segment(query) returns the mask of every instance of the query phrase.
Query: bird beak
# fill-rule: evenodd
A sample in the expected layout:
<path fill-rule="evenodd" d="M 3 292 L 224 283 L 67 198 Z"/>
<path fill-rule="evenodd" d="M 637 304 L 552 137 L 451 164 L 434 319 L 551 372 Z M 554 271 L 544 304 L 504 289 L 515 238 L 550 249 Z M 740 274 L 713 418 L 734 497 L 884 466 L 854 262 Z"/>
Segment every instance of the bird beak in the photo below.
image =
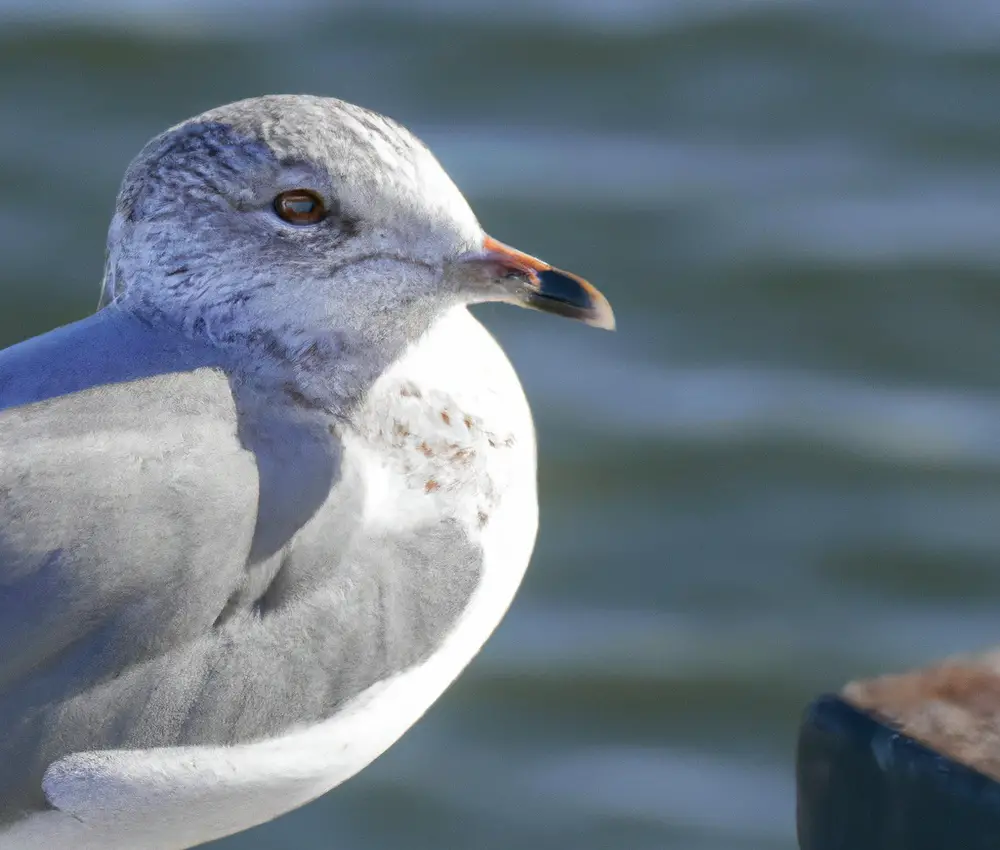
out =
<path fill-rule="evenodd" d="M 544 262 L 487 236 L 483 244 L 483 251 L 465 260 L 466 264 L 473 263 L 487 269 L 490 277 L 500 284 L 502 299 L 518 305 L 575 319 L 592 326 L 610 330 L 615 328 L 614 314 L 608 301 L 595 287 L 581 277 L 555 268 Z"/>

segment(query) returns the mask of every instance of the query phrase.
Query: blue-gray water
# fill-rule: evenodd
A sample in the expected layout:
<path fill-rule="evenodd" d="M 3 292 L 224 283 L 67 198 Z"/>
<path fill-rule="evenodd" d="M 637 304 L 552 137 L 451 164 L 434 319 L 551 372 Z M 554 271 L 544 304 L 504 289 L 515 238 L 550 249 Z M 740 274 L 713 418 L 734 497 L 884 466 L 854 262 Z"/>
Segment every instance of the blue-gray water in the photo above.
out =
<path fill-rule="evenodd" d="M 227 850 L 431 848 L 790 850 L 794 847 L 793 749 L 798 713 L 811 696 L 854 675 L 893 669 L 1000 640 L 1000 7 L 994 0 L 484 0 L 244 3 L 0 0 L 0 345 L 80 316 L 95 306 L 107 216 L 124 166 L 150 135 L 211 105 L 264 92 L 304 91 L 341 96 L 400 118 L 429 142 L 495 236 L 593 279 L 616 305 L 620 331 L 613 336 L 511 308 L 482 310 L 521 372 L 540 426 L 542 527 L 534 564 L 514 608 L 484 653 L 422 722 L 369 770 L 309 808 L 218 846 Z"/>

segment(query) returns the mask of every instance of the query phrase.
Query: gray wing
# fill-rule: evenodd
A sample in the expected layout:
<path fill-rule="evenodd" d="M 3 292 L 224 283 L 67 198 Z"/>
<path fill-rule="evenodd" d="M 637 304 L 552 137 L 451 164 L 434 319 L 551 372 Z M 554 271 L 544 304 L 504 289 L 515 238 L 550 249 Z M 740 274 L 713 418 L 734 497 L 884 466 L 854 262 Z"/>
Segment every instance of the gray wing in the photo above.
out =
<path fill-rule="evenodd" d="M 83 685 L 107 671 L 155 654 L 210 627 L 242 577 L 256 520 L 257 476 L 253 455 L 240 447 L 232 401 L 225 410 L 226 381 L 206 370 L 102 387 L 0 412 L 0 659 L 0 695 L 30 673 L 37 700 L 44 697 L 45 679 L 81 678 Z"/>
<path fill-rule="evenodd" d="M 240 442 L 236 409 L 226 376 L 214 368 L 148 368 L 136 379 L 123 370 L 109 383 L 99 383 L 100 361 L 136 368 L 144 353 L 114 345 L 122 337 L 82 328 L 0 353 L 0 405 L 12 399 L 17 404 L 0 410 L 0 725 L 0 809 L 37 802 L 40 791 L 37 771 L 28 769 L 36 736 L 31 731 L 45 712 L 93 686 L 208 631 L 243 578 L 257 517 L 258 477 L 254 456 Z"/>
<path fill-rule="evenodd" d="M 480 580 L 481 550 L 450 520 L 402 533 L 367 533 L 359 519 L 366 486 L 359 469 L 341 463 L 326 423 L 296 421 L 234 400 L 225 375 L 194 357 L 183 371 L 171 371 L 179 356 L 134 340 L 123 347 L 119 328 L 85 326 L 63 343 L 43 337 L 13 357 L 0 355 L 0 827 L 46 805 L 41 777 L 71 754 L 113 749 L 235 743 L 267 737 L 290 726 L 326 718 L 363 689 L 426 658 L 457 618 Z M 116 356 L 130 351 L 128 367 Z"/>

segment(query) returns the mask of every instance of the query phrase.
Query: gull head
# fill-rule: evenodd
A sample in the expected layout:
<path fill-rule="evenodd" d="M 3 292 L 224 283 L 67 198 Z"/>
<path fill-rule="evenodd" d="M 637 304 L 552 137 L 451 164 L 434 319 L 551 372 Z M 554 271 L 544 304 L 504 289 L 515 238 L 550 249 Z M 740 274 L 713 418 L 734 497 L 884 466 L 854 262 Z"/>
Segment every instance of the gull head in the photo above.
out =
<path fill-rule="evenodd" d="M 249 358 L 265 358 L 299 371 L 321 362 L 369 362 L 382 369 L 451 307 L 466 303 L 503 301 L 575 318 L 599 327 L 613 328 L 613 312 L 604 297 L 587 282 L 486 236 L 464 197 L 428 149 L 406 129 L 379 114 L 335 99 L 306 96 L 268 96 L 219 107 L 176 126 L 150 141 L 130 166 L 123 181 L 109 234 L 103 301 Z M 363 369 L 354 369 L 355 383 L 364 384 Z"/>

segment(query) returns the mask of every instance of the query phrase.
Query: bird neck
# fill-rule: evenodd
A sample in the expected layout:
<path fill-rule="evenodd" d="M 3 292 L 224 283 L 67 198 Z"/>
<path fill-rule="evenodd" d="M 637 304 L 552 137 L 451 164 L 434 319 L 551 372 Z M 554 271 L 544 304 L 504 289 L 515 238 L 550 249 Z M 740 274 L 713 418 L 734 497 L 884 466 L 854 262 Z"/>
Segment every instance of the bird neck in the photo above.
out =
<path fill-rule="evenodd" d="M 116 305 L 157 329 L 180 335 L 194 343 L 214 349 L 227 372 L 241 384 L 266 395 L 280 395 L 305 408 L 324 411 L 338 419 L 351 420 L 377 378 L 402 357 L 408 348 L 422 336 L 438 317 L 436 311 L 410 311 L 403 322 L 395 315 L 376 316 L 362 328 L 314 328 L 279 323 L 266 327 L 241 317 L 235 321 L 231 313 L 215 315 L 210 311 L 180 318 L 158 304 L 142 299 L 122 298 Z"/>

